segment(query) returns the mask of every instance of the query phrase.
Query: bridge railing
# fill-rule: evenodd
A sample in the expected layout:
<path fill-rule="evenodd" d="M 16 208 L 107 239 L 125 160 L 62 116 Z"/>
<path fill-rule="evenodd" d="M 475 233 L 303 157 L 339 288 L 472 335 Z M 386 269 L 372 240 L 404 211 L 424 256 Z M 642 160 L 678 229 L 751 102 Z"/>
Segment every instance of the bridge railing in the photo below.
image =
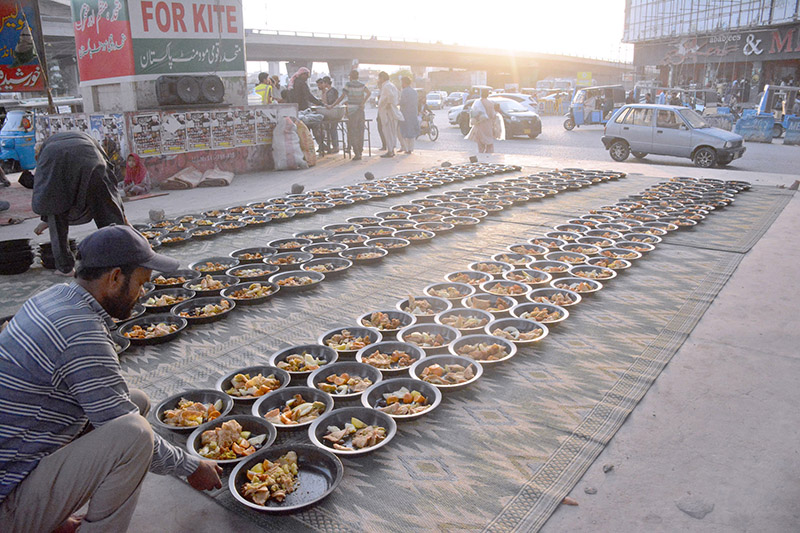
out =
<path fill-rule="evenodd" d="M 399 42 L 453 46 L 463 46 L 456 42 L 430 41 L 414 39 L 399 38 L 390 36 L 382 36 L 372 35 L 370 36 L 355 34 L 317 32 L 292 31 L 282 30 L 256 29 L 245 29 L 245 33 L 252 34 L 319 38 L 342 39 L 347 39 L 365 41 L 376 41 Z M 558 55 L 566 57 L 610 62 L 624 64 L 628 65 L 632 63 L 620 49 L 616 57 L 586 56 L 584 55 L 572 54 L 549 50 L 544 50 L 536 53 L 554 55 Z"/>

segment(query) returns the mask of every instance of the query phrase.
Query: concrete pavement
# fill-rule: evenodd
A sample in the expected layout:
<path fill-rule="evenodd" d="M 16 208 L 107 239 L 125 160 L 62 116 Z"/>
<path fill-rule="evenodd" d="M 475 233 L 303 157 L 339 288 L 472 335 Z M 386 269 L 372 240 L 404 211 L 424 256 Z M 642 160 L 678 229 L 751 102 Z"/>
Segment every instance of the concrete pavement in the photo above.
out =
<path fill-rule="evenodd" d="M 751 250 L 686 342 L 616 436 L 570 494 L 581 504 L 577 507 L 560 506 L 543 531 L 793 531 L 798 529 L 798 466 L 800 415 L 794 407 L 800 398 L 794 378 L 798 373 L 799 306 L 794 288 L 799 271 L 796 229 L 800 220 L 800 203 L 795 197 L 762 240 Z M 315 189 L 361 181 L 366 170 L 383 177 L 450 161 L 463 162 L 469 153 L 422 151 L 388 160 L 369 158 L 359 163 L 329 157 L 312 170 L 238 176 L 230 188 L 172 192 L 167 196 L 126 204 L 132 222 L 146 220 L 148 209 L 165 209 L 168 216 L 237 204 L 256 198 L 285 194 L 293 182 Z M 176 479 L 151 475 L 147 476 L 130 532 L 186 532 L 255 531 L 252 523 L 220 507 Z M 680 175 L 727 178 L 732 171 L 617 163 L 610 160 L 560 160 L 556 163 L 533 156 L 495 154 L 481 159 L 526 165 L 618 169 L 664 178 Z M 797 177 L 787 174 L 734 172 L 735 178 L 767 185 L 791 184 Z M 35 219 L 20 225 L 0 228 L 0 240 L 31 235 Z M 73 229 L 72 234 L 79 237 L 94 229 L 88 225 Z M 603 474 L 603 464 L 613 464 L 615 469 Z M 598 490 L 593 496 L 585 493 L 586 487 Z"/>

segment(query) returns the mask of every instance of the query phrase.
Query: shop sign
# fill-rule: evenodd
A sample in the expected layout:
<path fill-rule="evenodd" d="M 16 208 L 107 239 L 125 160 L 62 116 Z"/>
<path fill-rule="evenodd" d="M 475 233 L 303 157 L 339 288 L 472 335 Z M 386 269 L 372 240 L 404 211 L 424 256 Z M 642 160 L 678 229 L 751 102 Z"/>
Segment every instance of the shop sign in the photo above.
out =
<path fill-rule="evenodd" d="M 582 72 L 577 72 L 576 86 L 580 87 L 587 87 L 592 85 L 592 73 L 584 71 Z"/>
<path fill-rule="evenodd" d="M 800 24 L 766 29 L 744 32 L 718 34 L 702 37 L 685 37 L 664 42 L 636 44 L 634 51 L 634 65 L 675 65 L 700 63 L 790 59 L 800 58 Z"/>
<path fill-rule="evenodd" d="M 18 92 L 45 91 L 44 80 L 35 45 L 40 29 L 35 16 L 34 3 L 38 0 L 18 0 L 14 2 L 0 2 L 0 92 Z"/>
<path fill-rule="evenodd" d="M 245 75 L 244 24 L 241 0 L 174 0 L 170 1 L 150 0 L 71 0 L 81 85 L 94 85 L 116 81 L 152 80 L 166 74 L 215 74 L 220 76 Z"/>

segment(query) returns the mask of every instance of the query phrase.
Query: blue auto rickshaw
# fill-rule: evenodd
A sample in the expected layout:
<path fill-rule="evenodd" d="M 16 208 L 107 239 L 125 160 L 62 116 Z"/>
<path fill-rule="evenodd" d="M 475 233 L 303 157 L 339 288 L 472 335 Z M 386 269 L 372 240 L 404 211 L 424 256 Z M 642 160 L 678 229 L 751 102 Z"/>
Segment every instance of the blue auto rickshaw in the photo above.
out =
<path fill-rule="evenodd" d="M 757 109 L 757 116 L 766 118 L 772 117 L 774 121 L 772 129 L 774 139 L 781 137 L 788 128 L 790 119 L 798 117 L 794 112 L 796 103 L 800 92 L 800 87 L 795 86 L 773 85 L 765 85 L 763 94 Z"/>
<path fill-rule="evenodd" d="M 36 165 L 35 158 L 35 110 L 15 109 L 7 112 L 5 120 L 0 131 L 0 158 L 4 171 L 8 173 L 34 169 Z"/>
<path fill-rule="evenodd" d="M 610 85 L 581 88 L 575 92 L 563 125 L 567 132 L 582 125 L 605 124 L 615 111 L 625 104 L 625 88 L 621 85 Z"/>

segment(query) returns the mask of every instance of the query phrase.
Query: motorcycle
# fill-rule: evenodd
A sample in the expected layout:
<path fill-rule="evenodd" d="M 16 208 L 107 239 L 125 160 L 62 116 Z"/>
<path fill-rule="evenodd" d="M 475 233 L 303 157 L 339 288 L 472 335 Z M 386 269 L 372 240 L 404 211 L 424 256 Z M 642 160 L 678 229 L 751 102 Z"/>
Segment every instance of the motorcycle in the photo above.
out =
<path fill-rule="evenodd" d="M 420 132 L 419 136 L 427 135 L 430 141 L 435 141 L 438 139 L 439 131 L 437 126 L 433 123 L 435 115 L 430 109 L 423 109 L 420 125 Z"/>

